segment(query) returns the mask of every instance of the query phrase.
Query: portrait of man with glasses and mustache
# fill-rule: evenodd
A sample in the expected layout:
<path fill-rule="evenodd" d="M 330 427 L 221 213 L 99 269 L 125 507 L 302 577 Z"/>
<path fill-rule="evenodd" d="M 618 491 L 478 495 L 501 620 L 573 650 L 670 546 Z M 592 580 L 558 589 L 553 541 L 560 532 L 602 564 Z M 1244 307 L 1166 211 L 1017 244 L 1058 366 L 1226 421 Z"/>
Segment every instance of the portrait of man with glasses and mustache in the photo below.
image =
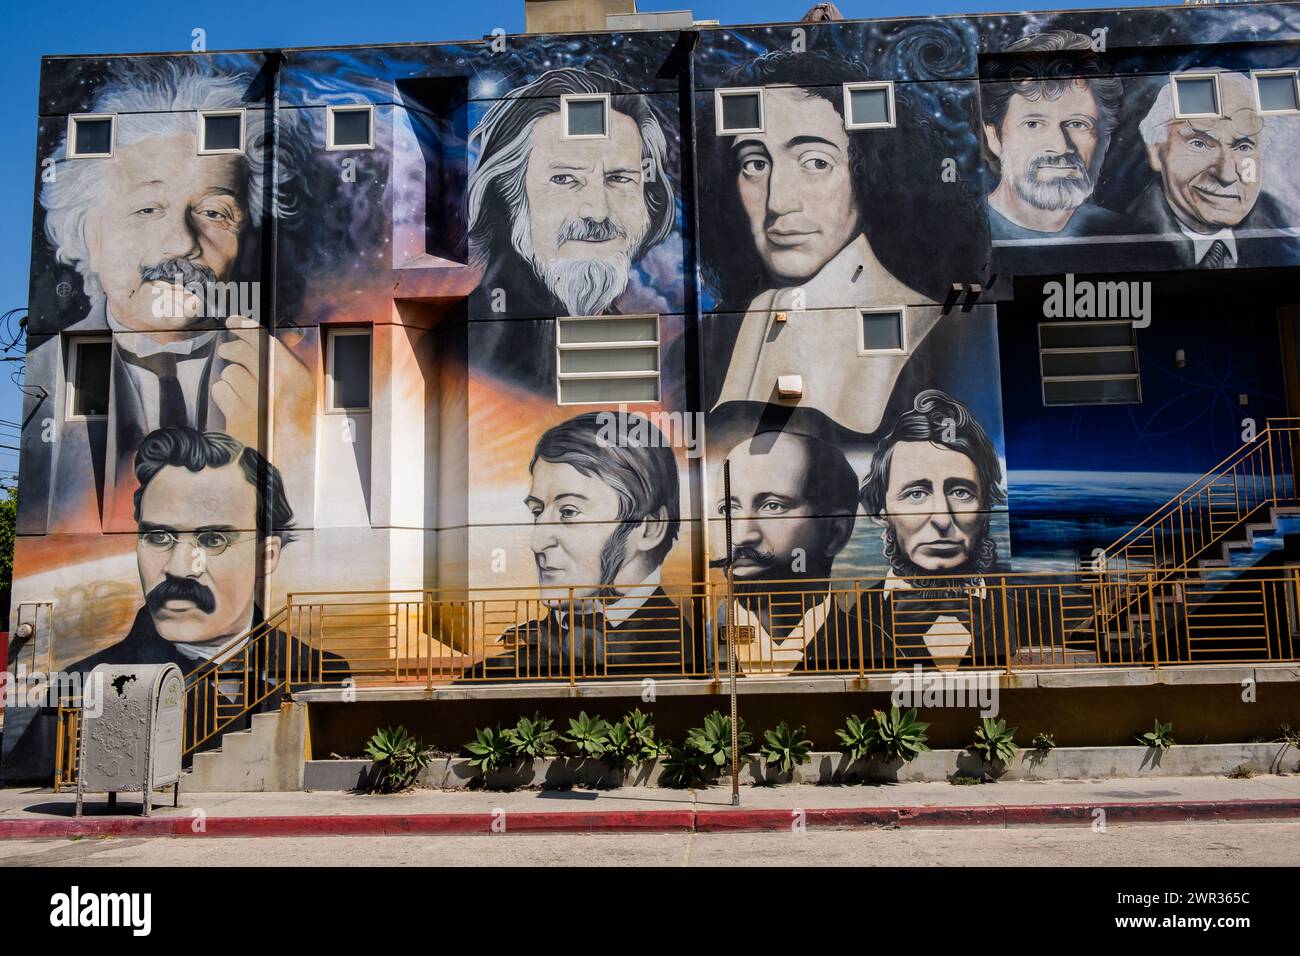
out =
<path fill-rule="evenodd" d="M 986 155 L 999 180 L 987 199 L 991 236 L 995 240 L 1049 239 L 1056 236 L 1105 235 L 1123 231 L 1123 217 L 1090 201 L 1118 119 L 1123 93 L 1122 82 L 1110 73 L 1086 36 L 1068 31 L 1052 31 L 1023 38 L 1007 47 L 1005 58 L 995 61 L 979 91 Z"/>
<path fill-rule="evenodd" d="M 125 639 L 71 666 L 72 671 L 87 671 L 102 663 L 176 663 L 186 674 L 205 663 L 264 619 L 258 600 L 260 585 L 277 568 L 282 548 L 292 542 L 292 515 L 278 470 L 254 450 L 221 433 L 201 433 L 189 428 L 166 428 L 147 435 L 136 454 L 137 565 L 144 601 Z M 348 676 L 346 662 L 336 654 L 309 649 L 279 631 L 267 658 L 270 679 L 296 670 L 296 680 L 325 673 L 333 683 Z"/>
<path fill-rule="evenodd" d="M 182 428 L 161 429 L 146 436 L 136 455 L 137 568 L 144 599 L 128 633 L 118 642 L 64 668 L 65 672 L 87 674 L 100 664 L 176 664 L 186 676 L 223 653 L 217 664 L 231 657 L 230 675 L 212 669 L 205 693 L 210 704 L 196 708 L 186 717 L 193 722 L 213 713 L 220 694 L 232 699 L 242 691 L 264 711 L 279 708 L 282 694 L 278 687 L 288 675 L 297 683 L 312 681 L 340 683 L 351 675 L 343 657 L 310 648 L 279 630 L 249 655 L 247 670 L 238 639 L 264 620 L 257 596 L 263 580 L 277 569 L 282 548 L 291 542 L 293 517 L 278 470 L 255 451 L 225 434 Z M 53 771 L 55 721 L 47 711 L 19 708 L 4 740 L 4 764 L 12 779 L 40 779 Z"/>

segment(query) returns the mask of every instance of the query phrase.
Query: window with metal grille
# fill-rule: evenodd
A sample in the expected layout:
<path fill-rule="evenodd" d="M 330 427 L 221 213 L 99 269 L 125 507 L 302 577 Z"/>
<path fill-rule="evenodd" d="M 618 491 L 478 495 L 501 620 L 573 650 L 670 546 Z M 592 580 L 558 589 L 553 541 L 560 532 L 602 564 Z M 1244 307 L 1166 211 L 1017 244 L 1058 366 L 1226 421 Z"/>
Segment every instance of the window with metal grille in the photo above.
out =
<path fill-rule="evenodd" d="M 565 317 L 557 319 L 557 397 L 560 405 L 610 403 L 658 402 L 660 398 L 660 357 L 659 316 L 636 316 Z"/>
<path fill-rule="evenodd" d="M 1141 394 L 1137 350 L 1132 323 L 1128 321 L 1045 322 L 1038 326 L 1043 399 L 1045 406 L 1141 403 Z"/>

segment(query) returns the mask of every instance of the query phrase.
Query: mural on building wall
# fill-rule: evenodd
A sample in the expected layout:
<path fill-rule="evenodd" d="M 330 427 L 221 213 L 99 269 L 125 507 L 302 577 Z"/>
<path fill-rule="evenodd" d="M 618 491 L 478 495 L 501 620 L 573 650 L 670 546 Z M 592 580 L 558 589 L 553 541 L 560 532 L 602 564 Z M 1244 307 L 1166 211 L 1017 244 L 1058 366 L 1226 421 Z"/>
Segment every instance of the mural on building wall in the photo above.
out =
<path fill-rule="evenodd" d="M 550 677 L 577 663 L 584 675 L 712 673 L 721 623 L 755 628 L 740 663 L 754 674 L 877 667 L 915 659 L 944 667 L 1006 662 L 987 586 L 1005 572 L 1065 565 L 1079 526 L 1050 523 L 1067 480 L 1085 487 L 1100 464 L 1034 452 L 1054 444 L 1036 428 L 1061 416 L 1043 408 L 1033 321 L 1013 326 L 997 308 L 1025 276 L 1284 265 L 1297 262 L 1300 117 L 1261 114 L 1250 71 L 1287 66 L 1287 44 L 1241 43 L 1252 28 L 1295 36 L 1294 13 L 1187 10 L 852 22 L 807 28 L 796 46 L 790 26 L 701 31 L 695 49 L 695 129 L 685 129 L 685 50 L 677 34 L 654 32 L 288 53 L 279 74 L 258 55 L 49 59 L 43 81 L 27 383 L 46 392 L 28 399 L 15 601 L 57 598 L 60 665 L 151 647 L 195 659 L 295 590 L 508 586 L 537 594 L 527 622 L 502 629 L 471 677 Z M 656 348 L 626 351 L 649 391 L 622 406 L 580 358 L 560 358 L 558 318 L 583 316 L 593 337 L 657 316 Z M 111 340 L 110 396 L 105 414 L 68 414 L 72 339 L 98 334 Z M 370 330 L 370 405 L 336 407 L 327 370 L 336 332 Z M 690 582 L 721 578 L 721 513 L 735 514 L 738 606 L 704 609 Z M 67 158 L 69 113 L 118 115 L 112 159 Z M 242 153 L 201 155 L 196 140 L 198 109 L 244 109 Z M 327 106 L 373 106 L 373 149 L 325 150 Z M 1216 77 L 1220 115 L 1177 119 L 1168 75 L 1194 69 Z M 893 80 L 890 123 L 848 129 L 844 83 Z M 717 133 L 716 89 L 762 89 L 762 131 Z M 607 136 L 564 137 L 562 96 L 608 96 Z M 1260 363 L 1240 383 L 1225 369 L 1214 387 L 1251 393 L 1252 409 L 1281 410 L 1277 368 Z M 152 514 L 159 479 L 223 485 L 244 510 L 180 489 L 181 515 Z M 1201 409 L 1171 402 L 1143 430 L 1193 428 Z M 249 500 L 246 465 L 279 478 L 282 502 Z M 1262 333 L 1232 354 L 1251 362 L 1275 348 Z M 963 603 L 984 626 L 947 627 L 951 602 Z M 1166 477 L 1194 467 L 1194 443 L 1161 467 Z M 1128 520 L 1128 503 L 1093 498 L 1092 509 Z M 206 555 L 202 570 L 174 574 L 186 550 Z M 183 461 L 154 472 L 150 456 L 166 447 Z M 1142 348 L 1184 347 L 1163 329 Z M 732 501 L 723 500 L 722 463 L 731 463 Z M 1032 473 L 1057 473 L 1036 498 Z M 1111 31 L 1100 49 L 1091 16 Z M 1144 352 L 1144 396 L 1154 390 Z"/>
<path fill-rule="evenodd" d="M 1025 37 L 1010 46 L 985 69 L 981 84 L 981 119 L 993 186 L 986 199 L 997 263 L 1019 274 L 1275 266 L 1294 262 L 1298 249 L 1294 201 L 1300 182 L 1285 157 L 1295 148 L 1300 132 L 1290 116 L 1263 113 L 1250 70 L 1221 65 L 1201 56 L 1173 60 L 1155 53 L 1152 67 L 1165 67 L 1161 75 L 1117 76 L 1089 37 L 1059 29 Z M 1209 114 L 1193 103 L 1179 107 L 1170 73 L 1196 75 L 1211 103 Z"/>

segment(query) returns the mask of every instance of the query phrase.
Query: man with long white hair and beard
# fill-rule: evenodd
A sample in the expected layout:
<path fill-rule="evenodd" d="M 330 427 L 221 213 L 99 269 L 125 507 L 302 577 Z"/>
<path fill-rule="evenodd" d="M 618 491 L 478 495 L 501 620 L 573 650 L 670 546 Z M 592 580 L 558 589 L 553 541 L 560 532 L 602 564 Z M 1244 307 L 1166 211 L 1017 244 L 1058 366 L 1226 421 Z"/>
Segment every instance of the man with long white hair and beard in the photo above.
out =
<path fill-rule="evenodd" d="M 987 158 L 1000 180 L 987 198 L 990 229 L 993 240 L 1105 234 L 1120 232 L 1124 218 L 1090 201 L 1118 116 L 1123 94 L 1122 82 L 1110 73 L 1086 36 L 1068 31 L 1052 31 L 1023 38 L 1007 48 L 1005 60 L 999 60 L 991 69 L 993 79 L 981 83 L 981 110 Z"/>
<path fill-rule="evenodd" d="M 511 90 L 491 107 L 469 137 L 477 155 L 468 190 L 471 263 L 484 270 L 476 301 L 476 318 L 526 319 L 617 314 L 637 259 L 672 234 L 676 217 L 674 185 L 666 169 L 668 148 L 662 125 L 648 98 L 610 77 L 578 69 L 556 69 L 521 87 Z M 499 328 L 479 330 L 503 347 L 476 340 L 476 353 L 497 356 L 493 369 L 510 377 L 539 373 L 544 381 L 552 350 L 524 348 L 504 321 Z M 597 131 L 576 134 L 571 121 L 583 107 L 593 110 L 605 105 L 599 116 L 583 113 Z"/>

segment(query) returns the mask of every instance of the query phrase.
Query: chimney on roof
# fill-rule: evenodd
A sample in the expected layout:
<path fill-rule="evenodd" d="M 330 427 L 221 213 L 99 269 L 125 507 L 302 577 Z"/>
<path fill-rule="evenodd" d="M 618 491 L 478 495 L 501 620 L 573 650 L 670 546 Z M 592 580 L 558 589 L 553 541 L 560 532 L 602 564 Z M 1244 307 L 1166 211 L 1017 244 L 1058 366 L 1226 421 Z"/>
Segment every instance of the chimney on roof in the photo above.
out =
<path fill-rule="evenodd" d="M 814 5 L 802 18 L 800 22 L 811 23 L 844 20 L 843 15 L 833 2 L 822 2 Z"/>
<path fill-rule="evenodd" d="M 526 30 L 527 34 L 545 34 L 602 31 L 607 29 L 606 18 L 611 15 L 636 14 L 635 0 L 525 0 Z"/>

